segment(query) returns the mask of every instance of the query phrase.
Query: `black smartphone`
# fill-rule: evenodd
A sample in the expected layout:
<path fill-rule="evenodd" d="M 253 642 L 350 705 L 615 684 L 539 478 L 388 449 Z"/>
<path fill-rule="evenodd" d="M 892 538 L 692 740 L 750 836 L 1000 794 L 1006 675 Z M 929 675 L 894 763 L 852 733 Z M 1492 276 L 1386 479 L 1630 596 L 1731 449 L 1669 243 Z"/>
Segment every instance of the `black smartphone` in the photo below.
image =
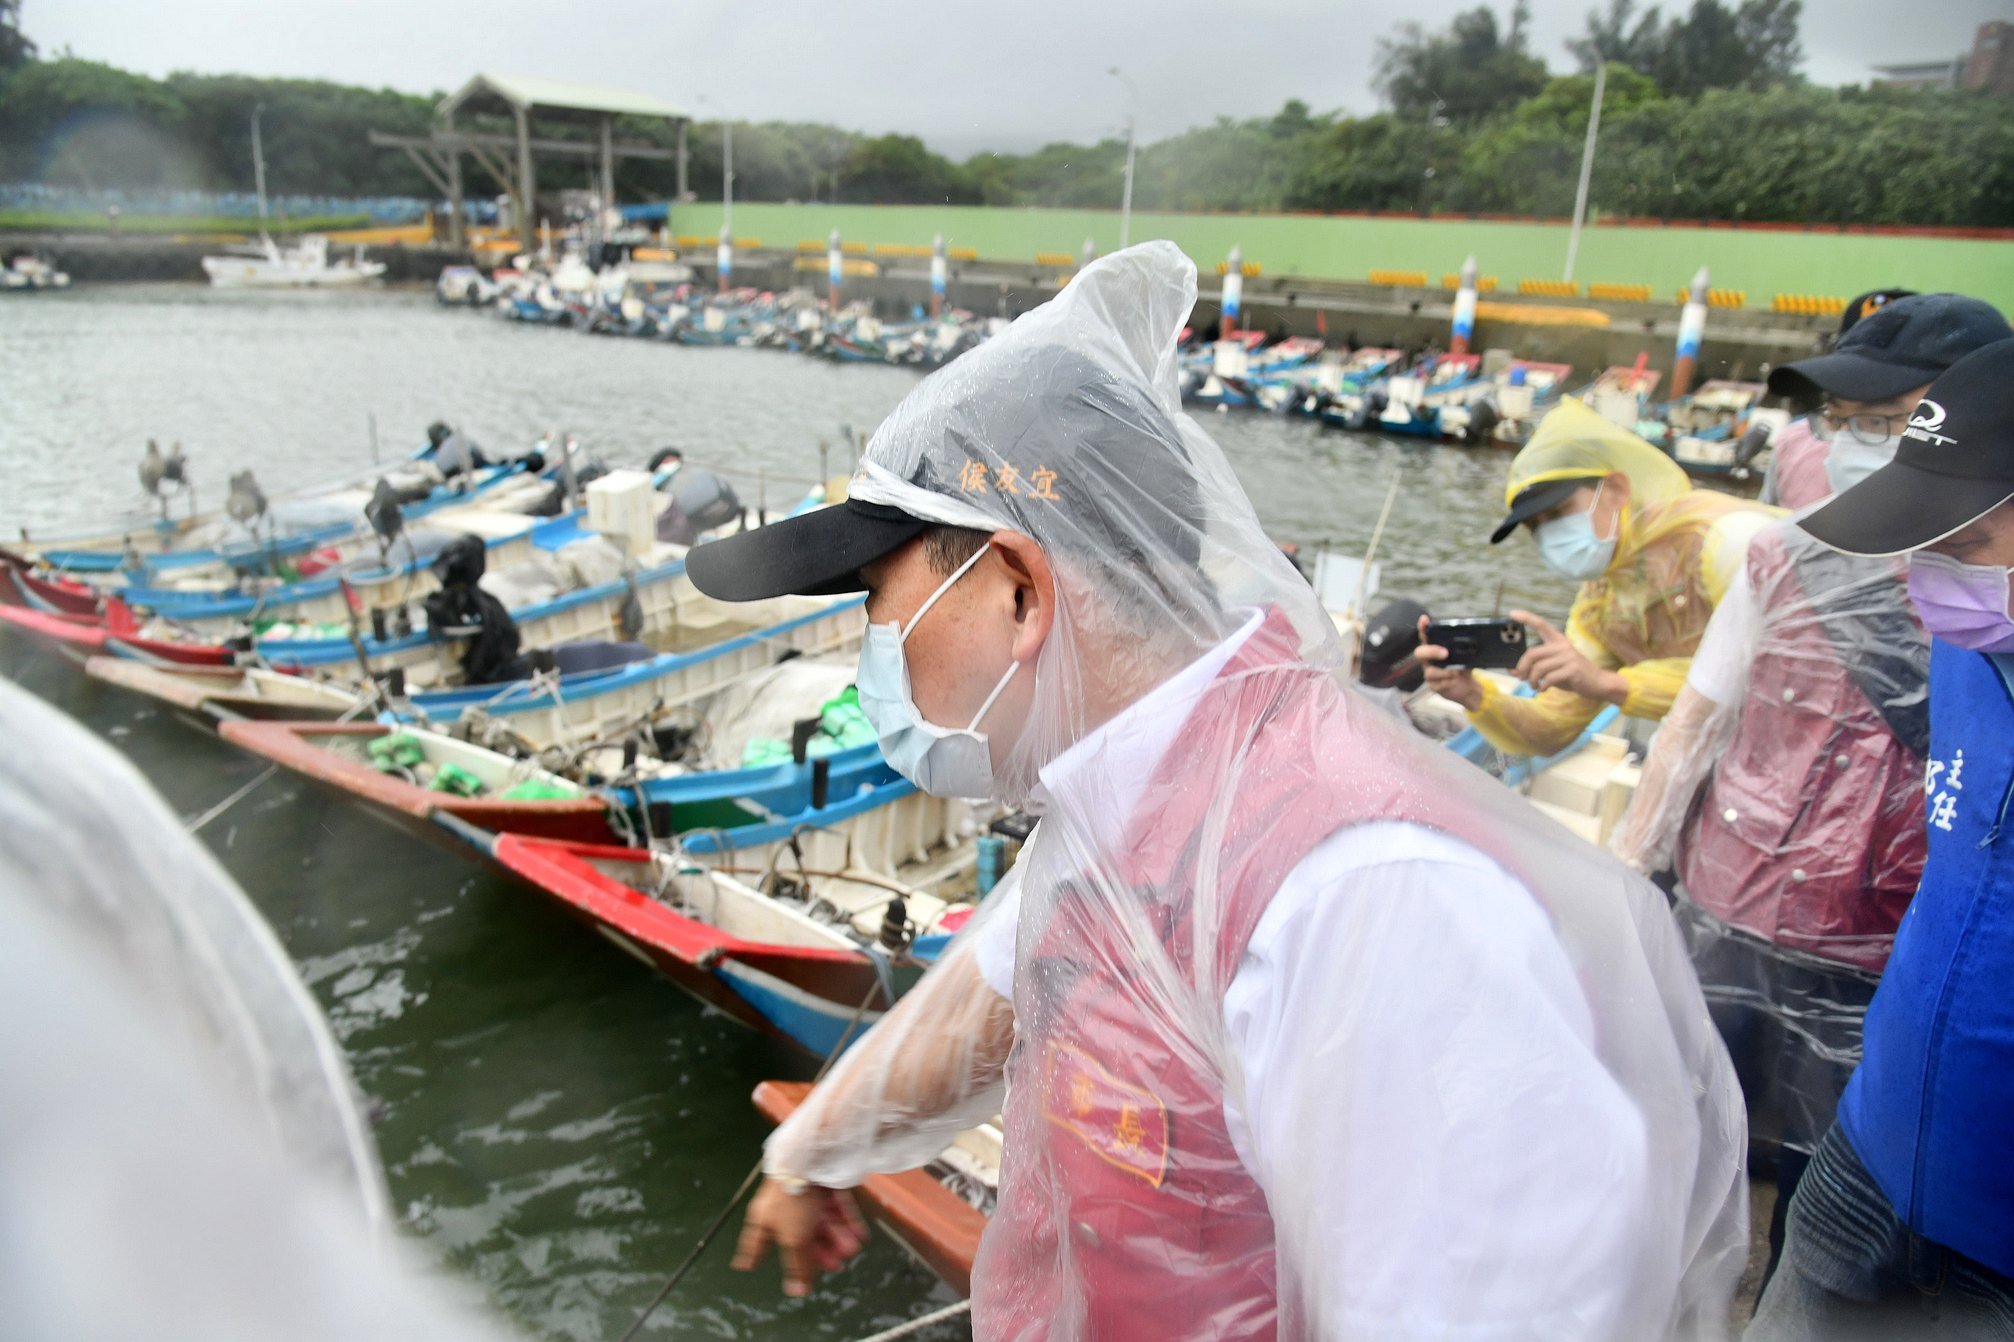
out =
<path fill-rule="evenodd" d="M 1527 649 L 1526 627 L 1510 618 L 1478 617 L 1430 621 L 1423 642 L 1448 649 L 1447 665 L 1470 669 L 1514 669 Z"/>

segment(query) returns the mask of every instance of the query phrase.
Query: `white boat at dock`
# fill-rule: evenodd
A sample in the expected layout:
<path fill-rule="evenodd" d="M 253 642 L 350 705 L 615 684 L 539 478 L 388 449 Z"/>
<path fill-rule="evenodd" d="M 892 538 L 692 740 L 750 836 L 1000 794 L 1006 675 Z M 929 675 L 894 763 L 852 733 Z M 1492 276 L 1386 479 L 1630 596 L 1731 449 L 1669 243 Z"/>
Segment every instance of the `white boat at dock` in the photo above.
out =
<path fill-rule="evenodd" d="M 381 278 L 387 269 L 385 263 L 366 260 L 360 246 L 354 257 L 331 262 L 328 238 L 312 234 L 303 236 L 295 245 L 283 249 L 269 238 L 263 239 L 263 246 L 238 254 L 203 257 L 201 263 L 213 286 L 223 288 L 253 288 L 286 289 L 355 287 Z"/>

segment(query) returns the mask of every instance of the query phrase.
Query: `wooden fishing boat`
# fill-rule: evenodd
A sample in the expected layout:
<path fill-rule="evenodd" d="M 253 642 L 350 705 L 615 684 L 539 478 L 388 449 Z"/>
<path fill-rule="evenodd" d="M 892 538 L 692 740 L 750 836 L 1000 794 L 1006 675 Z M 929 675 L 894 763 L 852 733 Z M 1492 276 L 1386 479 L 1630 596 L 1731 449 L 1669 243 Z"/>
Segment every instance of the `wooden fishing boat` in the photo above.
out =
<path fill-rule="evenodd" d="M 543 840 L 520 834 L 493 833 L 444 811 L 435 823 L 503 869 L 555 900 L 622 950 L 652 967 L 692 996 L 749 1027 L 791 1040 L 820 1055 L 872 1025 L 892 1001 L 893 980 L 854 937 L 789 905 L 661 850 Z"/>
<path fill-rule="evenodd" d="M 990 1123 L 965 1131 L 928 1166 L 895 1174 L 870 1174 L 856 1190 L 870 1215 L 907 1250 L 960 1295 L 970 1295 L 973 1264 L 997 1194 L 1002 1142 L 1000 1126 Z M 752 1100 L 764 1119 L 779 1125 L 809 1097 L 813 1086 L 802 1082 L 766 1081 L 756 1088 Z"/>
<path fill-rule="evenodd" d="M 0 604 L 16 605 L 53 614 L 93 616 L 101 612 L 102 592 L 88 584 L 56 575 L 46 577 L 38 575 L 32 560 L 0 547 Z"/>
<path fill-rule="evenodd" d="M 220 509 L 181 519 L 139 515 L 113 519 L 73 533 L 22 538 L 16 550 L 46 567 L 71 576 L 112 578 L 138 561 L 142 572 L 152 577 L 196 571 L 230 571 L 233 567 L 268 568 L 274 561 L 295 558 L 319 547 L 369 535 L 362 512 L 373 492 L 354 482 L 338 482 L 272 501 L 275 515 L 298 515 L 284 534 L 249 539 Z M 514 509 L 549 491 L 550 484 L 512 464 L 481 468 L 475 474 L 444 483 L 438 470 L 424 461 L 412 461 L 372 475 L 366 482 L 384 479 L 405 492 L 426 489 L 425 497 L 401 506 L 409 522 L 479 501 L 485 507 Z"/>
<path fill-rule="evenodd" d="M 321 623 L 347 620 L 353 598 L 371 606 L 383 602 L 419 603 L 440 585 L 431 566 L 442 544 L 462 534 L 478 536 L 484 544 L 487 568 L 495 572 L 557 550 L 584 537 L 581 512 L 543 521 L 518 513 L 459 508 L 454 515 L 452 532 L 429 527 L 419 544 L 408 531 L 390 546 L 389 562 L 339 566 L 339 572 L 288 582 L 223 587 L 182 576 L 167 583 L 129 585 L 112 589 L 134 608 L 158 613 L 196 634 L 222 635 L 234 632 L 251 620 Z"/>
<path fill-rule="evenodd" d="M 160 666 L 115 656 L 93 655 L 85 663 L 85 672 L 94 679 L 157 701 L 212 730 L 222 720 L 242 718 L 258 720 L 331 721 L 359 711 L 359 698 L 332 684 L 254 667 Z"/>
<path fill-rule="evenodd" d="M 11 605 L 0 605 L 0 622 L 26 635 L 53 645 L 80 664 L 95 653 L 166 665 L 226 666 L 233 661 L 232 649 L 221 645 L 163 640 L 142 636 L 133 615 L 122 604 L 112 601 L 104 615 L 93 616 L 53 613 Z"/>
<path fill-rule="evenodd" d="M 856 650 L 865 627 L 864 597 L 818 598 L 789 596 L 736 607 L 738 620 L 758 627 L 686 653 L 667 654 L 607 670 L 563 675 L 555 679 L 470 686 L 415 692 L 402 718 L 444 729 L 479 711 L 536 748 L 587 742 L 692 703 L 788 657 L 842 653 Z"/>
<path fill-rule="evenodd" d="M 592 790 L 529 764 L 439 734 L 383 724 L 226 720 L 218 728 L 224 738 L 283 767 L 402 818 L 414 832 L 433 839 L 439 834 L 426 824 L 436 812 L 445 812 L 485 829 L 594 843 L 616 843 L 627 829 L 611 818 L 612 801 Z M 371 747 L 396 735 L 415 744 L 409 760 L 392 773 L 374 764 Z M 461 795 L 441 788 L 450 779 L 469 780 L 474 795 Z M 515 790 L 530 790 L 544 795 L 514 798 Z"/>
<path fill-rule="evenodd" d="M 685 576 L 682 557 L 656 563 L 624 578 L 575 590 L 511 611 L 524 648 L 550 648 L 573 640 L 611 638 L 625 600 L 634 595 L 643 638 L 732 618 L 724 606 L 700 595 Z M 420 627 L 407 634 L 366 632 L 360 637 L 320 624 L 275 626 L 256 639 L 256 653 L 273 667 L 321 677 L 356 678 L 361 674 L 360 657 L 374 676 L 400 669 L 415 687 L 448 686 L 461 681 L 461 640 Z"/>
<path fill-rule="evenodd" d="M 901 936 L 961 926 L 971 906 L 946 904 L 919 890 L 859 871 L 821 883 L 814 902 L 780 870 L 769 894 L 721 869 L 704 867 L 683 849 L 647 848 L 548 840 L 487 830 L 443 809 L 433 823 L 496 865 L 546 894 L 627 953 L 653 967 L 696 998 L 751 1027 L 787 1039 L 822 1058 L 866 1032 L 920 972 L 916 966 L 900 961 Z M 839 883 L 873 891 L 854 917 L 835 910 L 826 893 Z"/>

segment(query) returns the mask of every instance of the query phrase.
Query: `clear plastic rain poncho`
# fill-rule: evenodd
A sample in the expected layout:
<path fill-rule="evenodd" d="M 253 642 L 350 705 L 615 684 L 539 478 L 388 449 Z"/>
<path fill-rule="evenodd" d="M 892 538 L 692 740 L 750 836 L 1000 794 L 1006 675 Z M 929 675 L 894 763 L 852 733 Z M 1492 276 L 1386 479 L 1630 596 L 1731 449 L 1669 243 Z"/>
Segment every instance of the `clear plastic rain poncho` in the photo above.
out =
<path fill-rule="evenodd" d="M 1840 1092 L 1860 1054 L 1862 1017 L 1919 878 L 1926 854 L 1923 770 L 1928 738 L 1928 642 L 1906 594 L 1905 568 L 1898 560 L 1840 555 L 1785 521 L 1767 528 L 1752 544 L 1744 574 L 1711 623 L 1691 677 L 1653 743 L 1632 807 L 1610 846 L 1642 870 L 1674 869 L 1679 879 L 1679 916 L 1708 1000 L 1729 1022 L 1756 1138 L 1810 1151 L 1829 1125 Z"/>
<path fill-rule="evenodd" d="M 1528 487 L 1553 481 L 1621 472 L 1631 483 L 1615 554 L 1604 576 L 1583 584 L 1569 613 L 1565 635 L 1580 652 L 1601 668 L 1620 671 L 1631 687 L 1624 714 L 1653 721 L 1665 715 L 1683 682 L 1687 663 L 1719 598 L 1739 570 L 1748 539 L 1780 512 L 1750 501 L 1695 488 L 1671 457 L 1569 396 L 1543 419 L 1512 461 L 1505 492 L 1507 505 Z M 1492 745 L 1512 753 L 1548 755 L 1566 747 L 1605 705 L 1558 687 L 1521 700 L 1483 680 L 1484 698 L 1470 720 Z"/>
<path fill-rule="evenodd" d="M 25 1339 L 140 1337 L 208 1342 L 373 1337 L 472 1341 L 504 1335 L 450 1306 L 388 1250 L 390 1214 L 372 1139 L 336 1042 L 278 942 L 242 893 L 121 757 L 57 712 L 0 678 L 0 862 L 0 1107 L 0 1335 Z"/>
<path fill-rule="evenodd" d="M 1043 818 L 1010 877 L 938 964 L 768 1141 L 767 1169 L 836 1186 L 929 1162 L 958 1131 L 1004 1110 L 1005 1155 L 997 1208 L 973 1273 L 977 1337 L 1390 1337 L 1498 1330 L 1554 1338 L 1718 1336 L 1746 1248 L 1741 1101 L 1662 899 L 1652 887 L 1338 683 L 1339 640 L 1308 588 L 1265 535 L 1221 450 L 1180 410 L 1174 344 L 1195 297 L 1194 266 L 1170 244 L 1152 243 L 1098 260 L 1051 302 L 923 383 L 878 431 L 852 484 L 853 495 L 949 525 L 1026 533 L 1054 569 L 1055 621 L 1035 657 L 1032 715 L 1023 723 L 990 722 L 999 796 L 1033 800 Z M 1318 893 L 1335 904 L 1294 983 L 1262 979 L 1242 955 L 1277 889 L 1322 877 L 1314 851 L 1396 832 L 1455 845 L 1510 898 L 1490 905 L 1432 864 L 1368 865 Z M 1502 915 L 1523 927 L 1532 955 L 1505 950 L 1487 929 Z M 1499 1023 L 1541 997 L 1540 1023 L 1506 1041 Z M 990 987 L 1003 946 L 1012 962 L 1012 1004 Z M 1308 992 L 1322 994 L 1319 1020 L 1293 1010 Z M 1263 1085 L 1247 1068 L 1261 1052 L 1274 1059 Z"/>

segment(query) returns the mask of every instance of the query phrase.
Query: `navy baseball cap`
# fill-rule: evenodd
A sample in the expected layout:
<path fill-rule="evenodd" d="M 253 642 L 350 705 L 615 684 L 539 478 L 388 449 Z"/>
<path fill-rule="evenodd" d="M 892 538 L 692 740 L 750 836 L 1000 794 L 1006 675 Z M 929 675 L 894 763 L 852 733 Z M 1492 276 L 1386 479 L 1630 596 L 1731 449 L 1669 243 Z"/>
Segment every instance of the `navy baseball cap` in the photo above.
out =
<path fill-rule="evenodd" d="M 1845 329 L 1831 352 L 1778 367 L 1769 374 L 1768 389 L 1774 395 L 1809 401 L 1827 395 L 1859 402 L 1881 402 L 1928 384 L 1973 350 L 2014 335 L 2004 315 L 1983 301 L 1952 293 L 1911 295 L 1886 302 Z"/>
<path fill-rule="evenodd" d="M 1544 481 L 1527 487 L 1517 495 L 1505 516 L 1491 534 L 1490 544 L 1501 543 L 1522 523 L 1563 503 L 1581 487 L 1595 487 L 1607 477 L 1600 475 L 1589 476 Z"/>
<path fill-rule="evenodd" d="M 1825 545 L 1850 554 L 1880 556 L 1902 554 L 1939 541 L 2014 498 L 2014 339 L 2006 339 L 1969 354 L 1936 380 L 1916 407 L 1893 460 L 1798 522 Z"/>
<path fill-rule="evenodd" d="M 1835 339 L 1843 335 L 1860 321 L 1888 303 L 1902 298 L 1916 296 L 1916 292 L 1900 288 L 1869 291 L 1854 298 L 1843 308 Z"/>

